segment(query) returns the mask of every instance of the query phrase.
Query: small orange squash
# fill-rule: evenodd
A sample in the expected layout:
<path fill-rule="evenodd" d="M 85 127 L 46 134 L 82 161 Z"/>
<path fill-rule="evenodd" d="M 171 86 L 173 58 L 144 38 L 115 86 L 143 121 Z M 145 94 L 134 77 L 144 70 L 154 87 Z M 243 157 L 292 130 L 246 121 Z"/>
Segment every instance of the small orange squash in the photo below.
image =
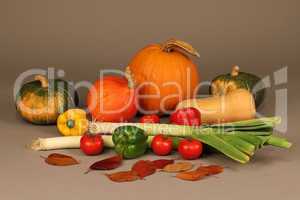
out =
<path fill-rule="evenodd" d="M 199 53 L 190 45 L 182 41 L 171 39 L 161 44 L 152 44 L 147 46 L 138 52 L 133 58 L 129 64 L 129 67 L 135 82 L 137 85 L 138 98 L 139 102 L 139 111 L 144 114 L 155 113 L 163 114 L 174 110 L 178 102 L 192 97 L 199 82 L 199 76 L 196 64 L 184 53 L 187 53 L 199 57 Z"/>
<path fill-rule="evenodd" d="M 98 121 L 111 122 L 117 122 L 128 121 L 133 118 L 136 114 L 137 110 L 136 95 L 133 82 L 127 78 L 121 76 L 117 76 L 109 75 L 97 80 L 90 89 L 88 93 L 86 101 L 88 109 L 94 119 Z"/>

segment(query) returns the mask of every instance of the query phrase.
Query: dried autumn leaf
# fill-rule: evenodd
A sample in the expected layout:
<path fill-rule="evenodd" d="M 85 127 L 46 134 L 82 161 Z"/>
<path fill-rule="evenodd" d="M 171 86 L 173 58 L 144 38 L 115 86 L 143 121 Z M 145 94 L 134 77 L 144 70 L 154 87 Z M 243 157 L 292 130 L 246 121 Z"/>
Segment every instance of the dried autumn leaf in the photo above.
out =
<path fill-rule="evenodd" d="M 161 170 L 165 172 L 170 172 L 174 173 L 177 172 L 181 172 L 186 171 L 192 169 L 193 165 L 192 163 L 188 162 L 176 162 L 178 163 L 170 164 L 167 165 Z"/>
<path fill-rule="evenodd" d="M 216 165 L 210 165 L 206 166 L 201 166 L 199 167 L 195 170 L 186 172 L 178 173 L 175 177 L 183 180 L 192 181 L 196 181 L 202 179 L 203 177 L 217 174 L 223 172 L 223 167 Z"/>
<path fill-rule="evenodd" d="M 44 158 L 46 163 L 51 165 L 60 166 L 66 166 L 79 164 L 79 162 L 77 160 L 70 156 L 62 154 L 56 153 L 55 153 L 48 155 L 48 157 L 47 158 L 41 157 Z"/>
<path fill-rule="evenodd" d="M 114 169 L 118 167 L 122 164 L 122 160 L 123 160 L 122 156 L 118 155 L 114 156 L 98 161 L 94 163 L 90 166 L 88 171 L 84 173 L 87 173 L 93 170 L 110 170 Z"/>
<path fill-rule="evenodd" d="M 207 166 L 201 166 L 196 169 L 199 171 L 204 171 L 208 173 L 208 175 L 213 175 L 221 173 L 225 170 L 224 169 L 222 166 L 214 165 L 209 165 Z"/>
<path fill-rule="evenodd" d="M 163 169 L 166 165 L 171 164 L 175 163 L 174 162 L 174 160 L 168 159 L 160 159 L 156 160 L 153 160 L 152 163 L 154 164 L 157 169 Z"/>
<path fill-rule="evenodd" d="M 111 181 L 118 182 L 127 182 L 134 181 L 139 179 L 139 177 L 135 172 L 131 171 L 120 171 L 122 172 L 118 172 L 110 174 L 105 174 Z"/>
<path fill-rule="evenodd" d="M 132 167 L 132 171 L 136 173 L 140 178 L 143 178 L 152 174 L 155 173 L 156 169 L 156 167 L 153 162 L 152 162 L 148 160 L 139 160 L 141 161 L 137 161 Z"/>
<path fill-rule="evenodd" d="M 207 171 L 193 170 L 194 171 L 182 172 L 177 174 L 176 177 L 177 178 L 184 180 L 191 181 L 195 181 L 199 180 L 204 177 L 208 175 L 209 173 Z"/>

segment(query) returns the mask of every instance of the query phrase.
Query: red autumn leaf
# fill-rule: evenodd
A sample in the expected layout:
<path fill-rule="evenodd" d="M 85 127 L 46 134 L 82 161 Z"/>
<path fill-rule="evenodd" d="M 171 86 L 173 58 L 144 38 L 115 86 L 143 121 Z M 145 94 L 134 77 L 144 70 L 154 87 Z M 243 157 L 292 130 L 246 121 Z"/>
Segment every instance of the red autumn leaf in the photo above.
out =
<path fill-rule="evenodd" d="M 166 165 L 171 164 L 175 163 L 174 162 L 174 160 L 166 159 L 160 159 L 156 160 L 152 161 L 152 162 L 155 166 L 157 169 L 163 169 Z"/>
<path fill-rule="evenodd" d="M 128 182 L 138 180 L 139 178 L 135 172 L 131 171 L 120 171 L 122 172 L 117 172 L 110 174 L 106 174 L 106 175 L 111 181 L 118 182 Z"/>
<path fill-rule="evenodd" d="M 52 153 L 54 154 L 47 155 L 49 156 L 45 158 L 41 156 L 43 158 L 44 158 L 46 163 L 51 165 L 60 166 L 66 166 L 79 164 L 79 162 L 77 160 L 70 156 L 62 154 L 56 153 Z"/>
<path fill-rule="evenodd" d="M 156 169 L 156 166 L 153 164 L 154 163 L 148 160 L 139 160 L 141 161 L 137 161 L 132 167 L 132 171 L 136 173 L 140 178 L 143 178 L 152 174 L 155 173 Z"/>
<path fill-rule="evenodd" d="M 177 174 L 176 177 L 177 178 L 184 180 L 191 181 L 195 181 L 199 180 L 208 175 L 208 172 L 207 171 L 193 170 L 194 171 L 182 172 Z"/>
<path fill-rule="evenodd" d="M 223 172 L 223 171 L 224 168 L 220 166 L 216 165 L 209 165 L 207 166 L 201 166 L 196 169 L 196 170 L 185 172 L 179 173 L 175 176 L 178 178 L 183 180 L 192 181 L 196 181 L 201 179 L 205 177 L 206 176 L 214 175 Z"/>
<path fill-rule="evenodd" d="M 116 168 L 120 166 L 122 162 L 122 156 L 118 155 L 115 156 L 98 161 L 94 163 L 90 166 L 88 171 L 86 173 L 90 172 L 92 170 L 111 170 Z"/>

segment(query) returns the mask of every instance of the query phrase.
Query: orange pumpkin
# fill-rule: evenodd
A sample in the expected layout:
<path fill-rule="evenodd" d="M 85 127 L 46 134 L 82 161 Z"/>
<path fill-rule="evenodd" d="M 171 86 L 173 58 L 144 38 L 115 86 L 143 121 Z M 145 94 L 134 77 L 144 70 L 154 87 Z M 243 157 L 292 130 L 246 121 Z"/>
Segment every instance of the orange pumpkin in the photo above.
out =
<path fill-rule="evenodd" d="M 199 57 L 199 53 L 190 45 L 182 41 L 171 39 L 162 44 L 152 44 L 147 46 L 141 50 L 134 56 L 129 65 L 130 70 L 137 86 L 139 105 L 139 111 L 142 113 L 167 113 L 175 109 L 178 102 L 192 97 L 199 82 L 199 76 L 196 64 L 184 53 L 187 53 Z"/>
<path fill-rule="evenodd" d="M 135 92 L 134 85 L 124 77 L 118 76 L 106 76 L 101 79 L 97 80 L 90 89 L 87 96 L 87 106 L 93 118 L 98 121 L 113 122 L 117 122 L 128 121 L 136 115 L 137 111 L 136 93 Z"/>

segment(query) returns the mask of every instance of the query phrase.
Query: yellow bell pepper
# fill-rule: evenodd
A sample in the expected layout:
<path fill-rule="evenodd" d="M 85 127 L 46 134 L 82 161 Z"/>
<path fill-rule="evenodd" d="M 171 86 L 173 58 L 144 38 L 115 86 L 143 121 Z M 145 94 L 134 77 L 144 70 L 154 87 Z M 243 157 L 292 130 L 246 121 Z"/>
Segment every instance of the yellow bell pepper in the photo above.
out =
<path fill-rule="evenodd" d="M 89 122 L 86 116 L 86 112 L 84 110 L 80 109 L 70 109 L 65 112 L 59 115 L 58 119 L 57 120 L 57 127 L 60 133 L 65 136 L 80 136 L 87 132 Z"/>

